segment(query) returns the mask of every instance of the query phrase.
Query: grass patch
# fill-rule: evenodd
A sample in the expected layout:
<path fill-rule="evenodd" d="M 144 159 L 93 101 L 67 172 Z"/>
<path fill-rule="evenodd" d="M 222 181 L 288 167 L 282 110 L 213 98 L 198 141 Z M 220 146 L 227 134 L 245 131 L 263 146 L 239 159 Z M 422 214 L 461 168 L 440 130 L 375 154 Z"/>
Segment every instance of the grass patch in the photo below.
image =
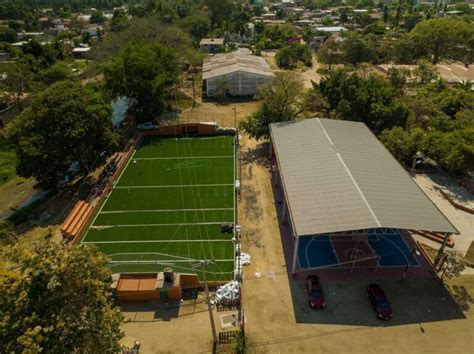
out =
<path fill-rule="evenodd" d="M 14 148 L 0 132 L 0 187 L 5 184 L 16 176 L 16 164 L 17 160 Z"/>

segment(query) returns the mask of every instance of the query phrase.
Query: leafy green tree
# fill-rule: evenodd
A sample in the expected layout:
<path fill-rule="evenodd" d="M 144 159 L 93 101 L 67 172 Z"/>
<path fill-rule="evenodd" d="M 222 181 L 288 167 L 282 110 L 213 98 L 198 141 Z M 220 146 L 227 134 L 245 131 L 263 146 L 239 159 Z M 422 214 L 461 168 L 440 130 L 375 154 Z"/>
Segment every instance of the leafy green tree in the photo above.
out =
<path fill-rule="evenodd" d="M 371 75 L 366 80 L 354 74 L 350 75 L 345 70 L 338 70 L 333 75 L 322 79 L 320 83 L 316 87 L 326 99 L 331 110 L 335 112 L 341 119 L 364 122 L 371 129 L 377 133 L 389 128 L 396 126 L 405 126 L 409 113 L 407 107 L 397 99 L 397 94 L 387 80 Z"/>
<path fill-rule="evenodd" d="M 104 22 L 104 17 L 102 12 L 100 11 L 93 11 L 90 18 L 90 23 L 93 24 L 100 24 Z"/>
<path fill-rule="evenodd" d="M 420 128 L 416 128 L 409 130 L 405 130 L 400 127 L 393 127 L 393 128 L 384 130 L 380 135 L 380 139 L 384 144 L 397 159 L 405 165 L 410 166 L 413 158 L 418 151 L 420 151 L 422 142 L 425 135 L 425 132 Z"/>
<path fill-rule="evenodd" d="M 343 54 L 341 46 L 339 42 L 333 38 L 328 38 L 320 48 L 317 53 L 317 58 L 323 63 L 328 65 L 330 70 L 332 70 L 332 65 L 339 63 L 343 61 Z"/>
<path fill-rule="evenodd" d="M 407 78 L 410 77 L 410 72 L 409 70 L 404 68 L 390 67 L 388 70 L 387 76 L 393 88 L 397 90 L 402 93 L 404 88 L 407 81 Z"/>
<path fill-rule="evenodd" d="M 472 62 L 474 54 L 473 46 L 474 40 L 474 23 L 469 22 L 456 18 L 451 18 L 439 18 L 423 21 L 417 24 L 415 28 L 410 33 L 410 37 L 413 39 L 418 57 L 428 57 L 435 64 L 444 59 L 461 60 L 467 64 Z"/>
<path fill-rule="evenodd" d="M 5 42 L 12 43 L 17 41 L 17 34 L 15 30 L 8 28 L 1 28 L 0 31 L 0 42 Z"/>
<path fill-rule="evenodd" d="M 429 134 L 423 143 L 424 153 L 434 160 L 451 173 L 462 175 L 472 173 L 474 170 L 474 129 L 470 128 L 461 130 L 457 130 L 450 132 L 442 132 L 436 131 Z"/>
<path fill-rule="evenodd" d="M 178 83 L 179 70 L 174 52 L 160 44 L 148 44 L 141 42 L 131 43 L 113 60 L 103 68 L 106 84 L 106 88 L 113 97 L 125 96 L 133 100 L 133 104 L 132 109 L 140 122 L 148 121 L 158 117 L 164 112 L 167 98 L 167 94 L 171 87 Z"/>
<path fill-rule="evenodd" d="M 342 49 L 344 53 L 344 60 L 345 62 L 353 65 L 357 65 L 363 62 L 370 62 L 373 58 L 373 54 L 368 45 L 366 41 L 362 35 L 355 33 L 349 32 L 344 35 L 344 40 L 342 43 Z"/>
<path fill-rule="evenodd" d="M 80 352 L 85 353 L 105 353 L 118 352 L 120 348 L 119 341 L 124 334 L 120 328 L 123 318 L 118 308 L 112 305 L 111 282 L 111 271 L 106 267 L 107 259 L 94 247 L 81 245 L 73 247 L 63 244 L 42 241 L 33 243 L 20 243 L 2 248 L 1 253 L 4 263 L 0 270 L 0 352 L 49 353 Z"/>
<path fill-rule="evenodd" d="M 17 171 L 21 176 L 34 177 L 44 188 L 54 188 L 65 176 L 72 163 L 79 163 L 80 172 L 86 173 L 97 167 L 116 148 L 117 136 L 112 132 L 111 111 L 110 106 L 99 93 L 93 91 L 77 82 L 69 81 L 61 81 L 52 85 L 47 89 L 33 97 L 32 104 L 7 126 L 8 137 L 15 143 L 18 160 Z"/>
<path fill-rule="evenodd" d="M 413 72 L 414 76 L 418 78 L 418 82 L 421 84 L 426 84 L 431 82 L 437 79 L 438 77 L 437 70 L 435 66 L 430 64 L 428 61 L 424 60 L 419 60 L 417 63 L 417 67 Z"/>
<path fill-rule="evenodd" d="M 210 21 L 206 13 L 197 13 L 189 16 L 181 20 L 181 25 L 191 36 L 197 44 L 200 40 L 208 35 L 211 26 Z"/>
<path fill-rule="evenodd" d="M 34 77 L 33 73 L 28 65 L 21 61 L 18 61 L 13 64 L 9 66 L 7 71 L 6 76 L 1 82 L 1 86 L 5 95 L 17 106 L 20 111 L 23 109 L 23 101 L 27 92 L 31 89 Z"/>
<path fill-rule="evenodd" d="M 227 98 L 229 94 L 229 82 L 226 76 L 222 76 L 217 80 L 216 87 L 216 97 L 220 102 L 224 102 Z"/>
<path fill-rule="evenodd" d="M 127 14 L 120 10 L 115 10 L 113 14 L 113 17 L 111 21 L 111 30 L 115 32 L 118 32 L 123 30 L 127 28 L 129 24 L 128 23 L 128 19 Z"/>
<path fill-rule="evenodd" d="M 53 65 L 40 73 L 39 80 L 46 85 L 50 85 L 58 81 L 61 81 L 72 78 L 73 73 L 70 67 L 65 62 L 59 61 Z"/>
<path fill-rule="evenodd" d="M 278 50 L 275 56 L 276 63 L 279 65 L 277 66 L 291 68 L 295 67 L 298 61 L 298 57 L 296 51 L 290 46 L 284 46 Z"/>
<path fill-rule="evenodd" d="M 257 139 L 264 139 L 269 137 L 269 123 L 281 122 L 294 120 L 304 110 L 303 91 L 303 86 L 300 80 L 290 72 L 281 72 L 277 74 L 272 83 L 261 86 L 260 93 L 262 100 L 260 107 L 250 116 L 240 124 L 240 128 L 250 136 Z"/>
<path fill-rule="evenodd" d="M 234 2 L 230 0 L 204 0 L 204 2 L 207 7 L 212 27 L 218 27 L 225 21 L 231 20 L 234 9 Z"/>

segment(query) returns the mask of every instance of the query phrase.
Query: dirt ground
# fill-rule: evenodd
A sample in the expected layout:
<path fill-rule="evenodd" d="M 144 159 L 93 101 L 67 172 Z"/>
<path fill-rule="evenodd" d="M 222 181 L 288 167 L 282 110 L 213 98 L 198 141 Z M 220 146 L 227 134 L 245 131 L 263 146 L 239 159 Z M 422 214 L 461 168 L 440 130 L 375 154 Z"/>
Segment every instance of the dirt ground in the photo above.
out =
<path fill-rule="evenodd" d="M 298 353 L 313 352 L 336 353 L 377 353 L 381 352 L 398 353 L 465 353 L 472 352 L 474 327 L 472 309 L 462 312 L 444 286 L 435 278 L 414 281 L 410 280 L 403 284 L 398 281 L 374 279 L 337 281 L 322 279 L 326 296 L 327 308 L 323 311 L 313 311 L 308 307 L 302 280 L 288 277 L 276 215 L 269 173 L 265 157 L 268 152 L 268 144 L 258 144 L 252 140 L 241 139 L 248 152 L 243 154 L 242 200 L 239 217 L 243 232 L 242 250 L 252 256 L 252 264 L 244 269 L 243 300 L 249 353 Z M 368 304 L 364 291 L 364 284 L 374 280 L 379 281 L 386 290 L 394 308 L 395 316 L 390 322 L 379 322 Z"/>
<path fill-rule="evenodd" d="M 460 235 L 452 235 L 455 242 L 454 250 L 459 252 L 463 255 L 465 255 L 474 239 L 474 216 L 464 211 L 454 208 L 441 194 L 436 188 L 441 188 L 453 198 L 458 203 L 470 208 L 474 208 L 474 197 L 464 188 L 458 185 L 454 179 L 445 173 L 441 172 L 426 174 L 417 174 L 415 181 L 420 187 L 459 231 Z M 439 245 L 420 237 L 421 241 L 438 250 Z"/>

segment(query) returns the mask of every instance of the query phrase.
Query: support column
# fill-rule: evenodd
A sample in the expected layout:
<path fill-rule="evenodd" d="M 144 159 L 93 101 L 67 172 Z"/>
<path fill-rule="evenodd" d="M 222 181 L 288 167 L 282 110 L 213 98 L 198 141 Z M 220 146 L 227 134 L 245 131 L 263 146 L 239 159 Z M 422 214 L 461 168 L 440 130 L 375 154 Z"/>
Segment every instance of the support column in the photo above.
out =
<path fill-rule="evenodd" d="M 283 224 L 286 224 L 287 220 L 287 207 L 286 200 L 283 195 L 282 198 L 282 211 L 281 220 Z"/>
<path fill-rule="evenodd" d="M 299 244 L 299 238 L 300 237 L 296 236 L 294 238 L 294 248 L 292 266 L 292 275 L 295 275 L 296 273 L 296 265 L 298 252 Z"/>
<path fill-rule="evenodd" d="M 448 241 L 451 234 L 446 234 L 442 244 L 439 250 L 436 258 L 434 262 L 434 265 L 435 271 L 440 261 L 443 254 Z"/>

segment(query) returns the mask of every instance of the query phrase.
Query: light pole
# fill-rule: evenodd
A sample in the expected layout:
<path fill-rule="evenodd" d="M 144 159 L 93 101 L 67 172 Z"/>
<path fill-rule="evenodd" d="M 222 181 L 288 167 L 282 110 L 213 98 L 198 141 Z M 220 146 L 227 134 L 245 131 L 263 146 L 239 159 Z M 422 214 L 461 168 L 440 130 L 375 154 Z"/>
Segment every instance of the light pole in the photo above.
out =
<path fill-rule="evenodd" d="M 402 276 L 401 280 L 402 284 L 404 282 L 409 268 L 415 256 L 415 253 L 418 257 L 419 256 L 421 255 L 417 248 L 415 247 L 414 247 L 411 253 L 410 257 L 404 270 Z"/>
<path fill-rule="evenodd" d="M 206 266 L 210 264 L 214 264 L 214 260 L 208 260 L 204 259 L 195 264 L 191 264 L 192 269 L 200 268 L 202 269 L 206 298 L 206 303 L 207 301 L 209 315 L 210 319 L 211 329 L 213 337 L 213 345 L 215 346 L 217 343 L 217 337 L 214 320 L 213 314 L 210 302 L 208 285 L 205 267 Z"/>

